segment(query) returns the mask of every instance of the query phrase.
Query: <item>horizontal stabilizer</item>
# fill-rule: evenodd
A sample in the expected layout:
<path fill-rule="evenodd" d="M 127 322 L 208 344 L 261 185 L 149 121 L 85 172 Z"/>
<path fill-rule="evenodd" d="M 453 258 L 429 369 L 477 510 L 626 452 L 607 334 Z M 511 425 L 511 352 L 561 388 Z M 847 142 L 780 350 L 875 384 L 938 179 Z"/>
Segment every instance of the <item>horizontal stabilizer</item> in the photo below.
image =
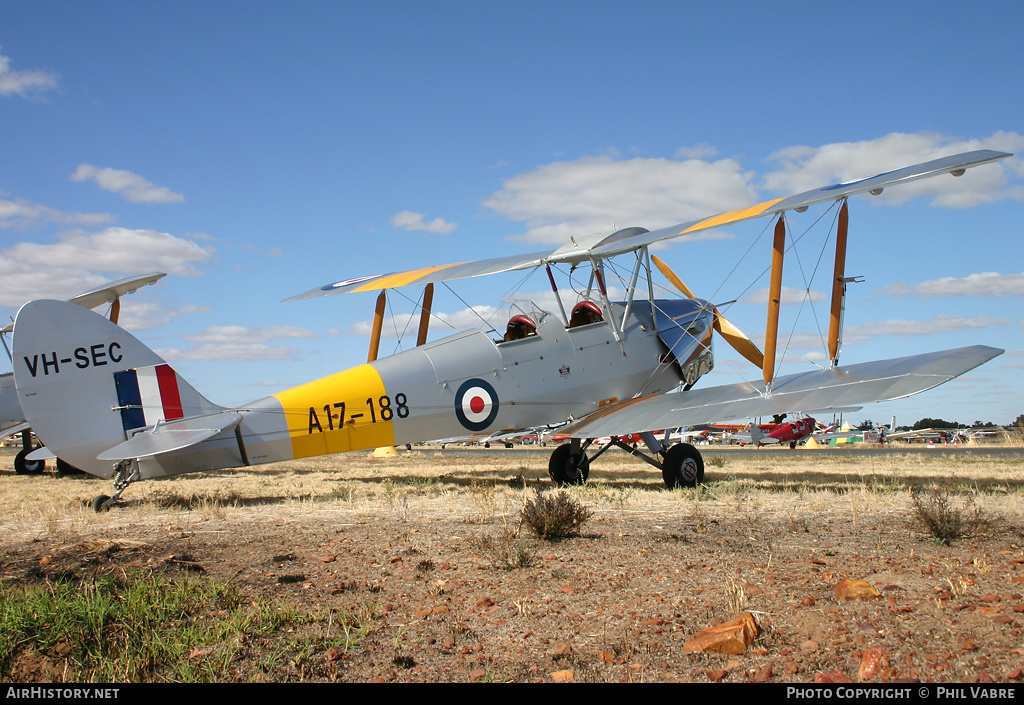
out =
<path fill-rule="evenodd" d="M 36 449 L 25 456 L 27 461 L 50 460 L 54 460 L 58 458 L 54 453 L 44 446 Z"/>
<path fill-rule="evenodd" d="M 128 440 L 98 455 L 98 460 L 111 461 L 148 457 L 189 447 L 215 436 L 238 425 L 242 420 L 242 414 L 234 412 L 225 412 L 200 417 L 160 424 L 154 428 L 138 433 Z"/>
<path fill-rule="evenodd" d="M 786 414 L 795 410 L 836 408 L 898 399 L 925 391 L 959 376 L 1001 354 L 1003 350 L 980 345 L 901 358 L 871 362 L 786 376 L 774 381 L 770 394 L 766 394 L 763 383 L 744 383 L 658 395 L 621 402 L 616 408 L 602 409 L 562 429 L 563 434 L 577 438 L 594 438 L 720 421 Z"/>
<path fill-rule="evenodd" d="M 0 428 L 0 438 L 2 438 L 21 433 L 21 432 L 30 428 L 30 424 L 26 422 L 21 422 L 14 425 L 2 428 Z"/>

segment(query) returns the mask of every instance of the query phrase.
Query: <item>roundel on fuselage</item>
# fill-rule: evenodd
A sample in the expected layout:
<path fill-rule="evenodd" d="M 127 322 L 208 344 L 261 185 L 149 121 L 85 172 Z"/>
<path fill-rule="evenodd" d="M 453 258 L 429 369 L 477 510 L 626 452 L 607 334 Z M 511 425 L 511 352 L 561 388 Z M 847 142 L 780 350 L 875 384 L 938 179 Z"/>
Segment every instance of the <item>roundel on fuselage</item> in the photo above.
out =
<path fill-rule="evenodd" d="M 497 393 L 489 383 L 479 378 L 467 379 L 461 384 L 455 396 L 455 412 L 460 423 L 469 430 L 476 432 L 484 430 L 493 423 L 498 413 L 499 403 Z"/>

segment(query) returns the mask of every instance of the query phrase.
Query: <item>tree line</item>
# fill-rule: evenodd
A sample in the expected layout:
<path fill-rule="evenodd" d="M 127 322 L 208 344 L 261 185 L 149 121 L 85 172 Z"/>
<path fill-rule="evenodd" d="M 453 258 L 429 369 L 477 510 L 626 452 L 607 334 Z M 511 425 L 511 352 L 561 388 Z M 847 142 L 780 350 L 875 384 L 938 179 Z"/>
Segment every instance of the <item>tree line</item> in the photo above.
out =
<path fill-rule="evenodd" d="M 948 421 L 938 418 L 925 417 L 909 426 L 897 426 L 895 431 L 912 431 L 932 428 L 937 429 L 979 428 L 996 428 L 1000 426 L 990 421 L 975 420 L 972 424 L 963 424 L 956 421 Z M 871 419 L 862 421 L 856 428 L 861 431 L 874 429 L 876 425 Z M 1024 414 L 1020 414 L 1010 426 L 1016 426 L 1024 430 Z"/>

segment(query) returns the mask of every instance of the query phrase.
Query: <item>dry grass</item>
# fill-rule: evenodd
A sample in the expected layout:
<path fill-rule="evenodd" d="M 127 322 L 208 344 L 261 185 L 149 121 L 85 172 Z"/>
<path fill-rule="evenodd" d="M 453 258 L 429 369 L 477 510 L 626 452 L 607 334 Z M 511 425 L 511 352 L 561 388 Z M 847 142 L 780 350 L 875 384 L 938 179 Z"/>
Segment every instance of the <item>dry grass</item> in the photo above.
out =
<path fill-rule="evenodd" d="M 996 592 L 1008 608 L 1022 553 L 1022 457 L 892 451 L 867 454 L 715 448 L 704 487 L 667 491 L 658 472 L 616 451 L 593 463 L 589 485 L 565 489 L 566 496 L 593 510 L 584 534 L 553 545 L 532 537 L 519 523 L 524 503 L 549 486 L 546 451 L 416 452 L 385 460 L 362 453 L 139 483 L 131 487 L 116 510 L 96 515 L 87 504 L 93 495 L 110 491 L 109 481 L 92 478 L 19 477 L 0 470 L 0 547 L 6 555 L 5 577 L 16 583 L 135 567 L 190 576 L 241 585 L 252 597 L 346 618 L 317 621 L 307 640 L 291 628 L 263 641 L 245 658 L 259 673 L 304 678 L 315 663 L 323 679 L 336 676 L 320 645 L 320 631 L 345 637 L 346 679 L 379 677 L 458 680 L 467 674 L 453 669 L 452 653 L 483 648 L 498 680 L 533 678 L 525 668 L 551 660 L 551 643 L 571 642 L 579 679 L 635 677 L 631 665 L 673 664 L 669 673 L 642 672 L 652 680 L 700 679 L 715 659 L 679 655 L 686 635 L 739 610 L 769 611 L 776 632 L 751 668 L 773 660 L 781 675 L 807 681 L 819 670 L 857 671 L 850 654 L 861 646 L 844 631 L 849 619 L 867 619 L 820 608 L 840 576 L 869 576 L 910 612 L 892 611 L 881 602 L 864 608 L 900 657 L 907 677 L 936 677 L 916 654 L 953 652 L 992 620 L 966 604 Z M 1007 535 L 940 545 L 914 524 L 913 488 L 972 500 Z M 1018 666 L 1017 637 L 1009 630 L 1002 641 L 987 631 L 985 657 L 1003 675 Z M 960 681 L 977 675 L 969 653 L 940 677 Z M 791 650 L 785 639 L 822 643 L 814 658 Z M 289 653 L 287 662 L 265 663 L 264 654 Z M 948 623 L 947 612 L 956 608 L 959 624 Z M 648 617 L 661 617 L 665 624 L 650 627 Z"/>
<path fill-rule="evenodd" d="M 357 522 L 360 517 L 386 515 L 400 520 L 414 512 L 419 519 L 439 515 L 481 525 L 497 522 L 514 523 L 525 500 L 548 485 L 546 453 L 522 452 L 493 454 L 484 450 L 460 456 L 433 450 L 419 450 L 393 458 L 374 458 L 358 453 L 136 483 L 129 489 L 118 512 L 97 516 L 87 504 L 94 495 L 109 491 L 109 481 L 87 476 L 68 478 L 15 476 L 12 472 L 0 472 L 0 513 L 5 519 L 2 531 L 73 535 L 105 524 L 164 524 L 179 529 L 200 527 L 205 520 L 245 515 L 251 508 L 335 512 Z M 704 487 L 665 491 L 658 473 L 624 455 L 608 452 L 592 469 L 590 485 L 570 489 L 570 494 L 596 508 L 598 517 L 641 518 L 654 522 L 686 516 L 699 531 L 721 515 L 740 516 L 753 524 L 763 517 L 786 518 L 795 526 L 810 512 L 820 521 L 840 516 L 857 531 L 866 512 L 911 510 L 911 487 L 977 496 L 986 509 L 1014 524 L 1024 515 L 1023 457 L 992 458 L 968 453 L 953 455 L 923 451 L 865 455 L 821 454 L 814 451 L 710 450 L 716 459 Z M 10 465 L 5 460 L 8 450 L 0 454 L 0 468 Z"/>

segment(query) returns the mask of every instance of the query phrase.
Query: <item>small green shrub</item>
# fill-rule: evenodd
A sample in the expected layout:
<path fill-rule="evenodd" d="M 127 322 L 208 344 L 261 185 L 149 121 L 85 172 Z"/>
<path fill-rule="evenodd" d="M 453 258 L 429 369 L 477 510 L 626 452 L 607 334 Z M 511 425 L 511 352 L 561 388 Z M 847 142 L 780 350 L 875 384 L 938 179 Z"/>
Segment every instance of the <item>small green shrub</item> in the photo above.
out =
<path fill-rule="evenodd" d="M 535 498 L 526 500 L 521 513 L 521 522 L 540 538 L 551 541 L 578 535 L 583 524 L 592 517 L 593 511 L 578 502 L 563 491 L 552 497 L 542 490 L 538 490 Z"/>
<path fill-rule="evenodd" d="M 977 535 L 988 531 L 993 527 L 993 522 L 976 503 L 972 496 L 957 498 L 945 489 L 925 492 L 913 487 L 911 494 L 914 507 L 916 524 L 924 531 L 941 543 L 948 545 L 954 540 Z"/>

